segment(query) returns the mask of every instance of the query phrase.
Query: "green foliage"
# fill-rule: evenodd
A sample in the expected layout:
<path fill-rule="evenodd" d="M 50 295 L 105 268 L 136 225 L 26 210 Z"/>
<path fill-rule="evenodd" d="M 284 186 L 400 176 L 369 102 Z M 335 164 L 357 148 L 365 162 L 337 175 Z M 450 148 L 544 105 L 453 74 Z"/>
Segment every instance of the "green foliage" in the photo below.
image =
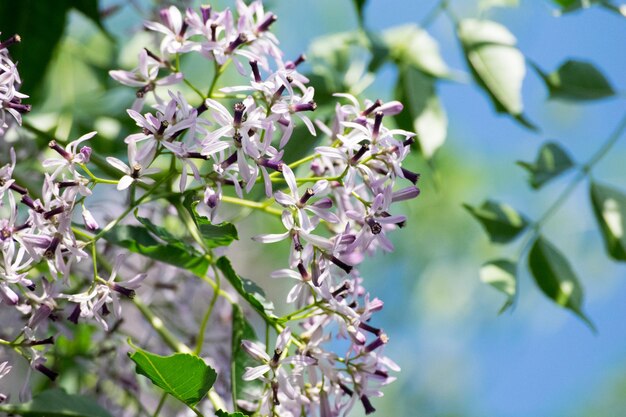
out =
<path fill-rule="evenodd" d="M 595 66 L 589 62 L 573 60 L 567 60 L 556 70 L 550 74 L 546 74 L 535 65 L 535 68 L 543 79 L 550 92 L 550 98 L 574 101 L 585 101 L 596 100 L 613 96 L 615 92 L 611 84 L 600 70 Z"/>
<path fill-rule="evenodd" d="M 528 261 L 530 271 L 537 284 L 544 294 L 558 304 L 572 311 L 578 316 L 593 330 L 595 330 L 593 323 L 586 317 L 582 310 L 583 298 L 583 290 L 576 275 L 572 269 L 568 261 L 560 251 L 543 237 L 539 236 L 535 241 L 529 254 Z"/>
<path fill-rule="evenodd" d="M 250 324 L 246 319 L 241 307 L 236 304 L 232 304 L 232 342 L 231 381 L 232 393 L 235 399 L 251 399 L 258 398 L 261 394 L 263 384 L 261 380 L 257 379 L 250 381 L 245 381 L 241 378 L 245 372 L 247 367 L 256 366 L 255 360 L 241 348 L 241 344 L 242 340 L 256 341 L 257 337 L 254 330 Z"/>
<path fill-rule="evenodd" d="M 271 315 L 274 308 L 273 304 L 265 298 L 265 294 L 262 288 L 261 288 L 251 280 L 238 276 L 235 271 L 234 271 L 230 262 L 226 257 L 220 257 L 217 262 L 216 265 L 234 288 L 259 314 L 266 316 Z"/>
<path fill-rule="evenodd" d="M 172 239 L 172 235 L 163 229 L 156 226 L 151 227 L 153 233 L 167 243 L 162 243 L 156 240 L 145 227 L 124 225 L 118 225 L 113 228 L 104 234 L 103 238 L 110 243 L 161 262 L 167 263 L 187 270 L 199 276 L 204 276 L 209 268 L 210 264 L 209 260 L 203 255 L 192 247 L 181 241 Z"/>
<path fill-rule="evenodd" d="M 486 10 L 490 8 L 497 7 L 519 7 L 519 0 L 479 0 L 479 8 L 482 10 Z"/>
<path fill-rule="evenodd" d="M 23 83 L 21 91 L 31 96 L 30 103 L 42 100 L 39 94 L 41 85 L 45 78 L 46 71 L 58 44 L 63 35 L 69 11 L 74 8 L 95 22 L 99 27 L 103 28 L 98 11 L 98 0 L 56 0 L 52 3 L 46 4 L 36 0 L 22 0 L 18 1 L 6 1 L 0 2 L 0 27 L 5 38 L 14 34 L 20 34 L 23 43 L 11 46 L 10 53 L 14 60 L 19 62 L 19 70 Z"/>
<path fill-rule="evenodd" d="M 136 373 L 144 376 L 151 380 L 153 384 L 159 387 L 188 406 L 193 407 L 204 397 L 213 385 L 217 377 L 215 370 L 205 364 L 201 358 L 187 353 L 176 353 L 167 357 L 154 354 L 135 347 L 136 351 L 129 355 L 130 359 L 136 364 Z"/>
<path fill-rule="evenodd" d="M 502 313 L 512 305 L 514 301 L 516 292 L 516 273 L 517 265 L 515 262 L 505 259 L 497 259 L 483 264 L 480 271 L 480 277 L 481 281 L 492 286 L 507 296 L 506 302 L 501 308 L 499 313 Z"/>
<path fill-rule="evenodd" d="M 515 47 L 516 39 L 507 28 L 498 23 L 486 20 L 464 19 L 458 24 L 457 33 L 463 47 L 467 62 L 477 83 L 486 91 L 493 103 L 496 111 L 508 113 L 525 126 L 531 128 L 535 127 L 525 119 L 523 114 L 522 85 L 526 72 L 525 59 L 521 52 Z"/>
<path fill-rule="evenodd" d="M 532 188 L 539 189 L 548 182 L 572 168 L 574 164 L 567 151 L 558 144 L 553 142 L 546 142 L 540 149 L 534 163 L 519 161 L 517 163 L 529 172 L 529 182 Z"/>
<path fill-rule="evenodd" d="M 487 200 L 479 207 L 473 207 L 465 203 L 464 206 L 481 224 L 493 243 L 507 243 L 513 240 L 527 227 L 528 223 L 527 219 L 520 213 L 512 207 L 507 204 L 498 202 L 491 200 Z"/>
<path fill-rule="evenodd" d="M 621 261 L 626 261 L 626 195 L 621 191 L 611 187 L 592 182 L 590 188 L 590 195 L 594 213 L 599 225 L 601 229 L 607 252 L 613 259 Z"/>
<path fill-rule="evenodd" d="M 12 415 L 19 415 L 25 417 L 113 417 L 110 413 L 101 407 L 93 400 L 85 396 L 68 394 L 64 390 L 57 388 L 53 388 L 42 392 L 34 396 L 32 400 L 26 403 L 20 404 L 12 404 L 0 406 L 0 411 L 8 413 Z"/>
<path fill-rule="evenodd" d="M 203 241 L 207 248 L 213 248 L 230 245 L 234 240 L 238 240 L 238 233 L 236 228 L 232 223 L 224 222 L 217 224 L 212 224 L 208 218 L 198 214 L 196 210 L 197 202 L 192 204 L 190 212 L 196 225 L 197 226 Z"/>
<path fill-rule="evenodd" d="M 431 158 L 437 149 L 443 145 L 447 135 L 447 116 L 435 91 L 435 78 L 411 67 L 400 67 L 396 88 L 396 98 L 403 102 L 405 107 L 403 111 L 394 117 L 400 128 L 417 133 L 417 140 L 424 157 Z"/>
<path fill-rule="evenodd" d="M 444 78 L 449 76 L 449 69 L 441 57 L 437 41 L 430 36 L 426 31 L 413 24 L 409 24 L 392 28 L 384 31 L 382 36 L 385 43 L 389 49 L 389 57 L 400 66 L 409 66 L 432 76 Z"/>

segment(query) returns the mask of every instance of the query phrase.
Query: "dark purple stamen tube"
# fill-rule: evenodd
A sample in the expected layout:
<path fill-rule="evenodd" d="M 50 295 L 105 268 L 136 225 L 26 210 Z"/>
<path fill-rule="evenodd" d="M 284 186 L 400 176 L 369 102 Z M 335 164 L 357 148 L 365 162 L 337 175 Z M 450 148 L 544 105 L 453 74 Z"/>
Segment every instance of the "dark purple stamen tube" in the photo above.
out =
<path fill-rule="evenodd" d="M 403 174 L 406 179 L 410 181 L 414 184 L 418 184 L 417 183 L 420 177 L 420 174 L 415 173 L 404 168 L 401 168 Z"/>
<path fill-rule="evenodd" d="M 247 42 L 247 37 L 244 33 L 240 33 L 236 39 L 229 44 L 225 51 L 226 54 L 232 54 L 233 51 L 238 47 Z"/>
<path fill-rule="evenodd" d="M 364 110 L 361 113 L 362 116 L 367 116 L 373 112 L 376 109 L 382 105 L 382 101 L 379 99 L 377 99 L 374 103 Z"/>
<path fill-rule="evenodd" d="M 249 61 L 250 67 L 251 67 L 255 82 L 259 83 L 260 82 L 262 81 L 257 61 Z"/>
<path fill-rule="evenodd" d="M 12 45 L 21 42 L 21 38 L 17 33 L 1 43 L 0 44 L 0 50 L 7 48 Z"/>
<path fill-rule="evenodd" d="M 277 16 L 272 13 L 268 13 L 268 15 L 265 20 L 258 25 L 256 30 L 258 34 L 259 33 L 266 31 L 267 31 L 272 24 L 277 21 Z"/>
<path fill-rule="evenodd" d="M 35 364 L 35 369 L 43 374 L 51 380 L 53 381 L 58 377 L 58 373 L 53 371 L 42 364 L 37 364 L 36 366 Z"/>

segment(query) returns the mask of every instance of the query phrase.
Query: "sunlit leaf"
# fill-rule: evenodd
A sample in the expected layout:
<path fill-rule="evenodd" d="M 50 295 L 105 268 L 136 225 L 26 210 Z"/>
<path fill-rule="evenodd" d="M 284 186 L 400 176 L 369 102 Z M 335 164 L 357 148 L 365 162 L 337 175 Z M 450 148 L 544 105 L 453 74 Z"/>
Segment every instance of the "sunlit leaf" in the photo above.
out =
<path fill-rule="evenodd" d="M 519 6 L 519 0 L 480 0 L 479 5 L 480 10 L 486 10 L 495 7 L 515 7 Z"/>
<path fill-rule="evenodd" d="M 241 307 L 234 303 L 232 315 L 232 332 L 231 347 L 232 351 L 231 370 L 231 387 L 234 397 L 239 400 L 252 400 L 258 398 L 262 393 L 263 384 L 261 380 L 244 381 L 242 377 L 248 367 L 258 366 L 254 359 L 241 348 L 241 344 L 242 340 L 256 341 L 257 339 L 254 329 L 246 319 Z"/>
<path fill-rule="evenodd" d="M 230 245 L 234 240 L 238 240 L 238 235 L 236 227 L 232 223 L 226 222 L 215 224 L 211 223 L 209 219 L 206 217 L 199 215 L 195 209 L 196 203 L 193 207 L 192 215 L 205 245 L 209 248 L 213 248 Z"/>
<path fill-rule="evenodd" d="M 178 353 L 168 356 L 160 356 L 135 347 L 136 351 L 129 355 L 131 360 L 136 364 L 136 373 L 147 377 L 154 384 L 182 402 L 189 406 L 194 406 L 205 396 L 214 383 L 217 376 L 216 372 L 199 357 L 186 353 Z"/>
<path fill-rule="evenodd" d="M 517 237 L 527 226 L 528 222 L 524 216 L 508 204 L 498 202 L 491 200 L 487 200 L 479 207 L 473 207 L 465 203 L 464 206 L 481 224 L 487 233 L 491 241 L 495 243 L 508 243 Z"/>
<path fill-rule="evenodd" d="M 458 26 L 458 35 L 463 47 L 468 64 L 477 83 L 488 93 L 495 107 L 496 111 L 509 113 L 525 126 L 531 128 L 535 128 L 523 117 L 522 85 L 526 72 L 525 60 L 523 55 L 516 47 L 516 39 L 507 28 L 496 22 L 486 20 L 466 19 L 460 22 Z"/>
<path fill-rule="evenodd" d="M 626 261 L 626 194 L 621 191 L 611 187 L 592 182 L 590 190 L 590 196 L 595 216 L 600 226 L 607 251 L 612 258 L 621 261 Z"/>
<path fill-rule="evenodd" d="M 410 66 L 434 77 L 445 77 L 449 75 L 449 70 L 442 58 L 439 49 L 438 43 L 424 30 L 413 24 L 409 24 L 392 28 L 383 32 L 383 39 L 389 49 L 390 57 L 398 64 L 404 66 Z"/>
<path fill-rule="evenodd" d="M 535 67 L 545 82 L 550 92 L 550 98 L 575 101 L 584 101 L 595 100 L 613 96 L 615 92 L 612 86 L 602 72 L 591 63 L 583 61 L 569 60 L 562 64 L 558 69 L 550 74 L 546 74 L 536 66 Z"/>
<path fill-rule="evenodd" d="M 205 276 L 210 264 L 208 259 L 203 255 L 188 245 L 179 241 L 166 243 L 162 243 L 158 241 L 150 234 L 146 228 L 138 226 L 118 225 L 104 234 L 103 238 L 110 243 L 127 249 L 135 253 L 143 255 L 161 262 L 167 263 L 187 270 L 199 276 Z"/>
<path fill-rule="evenodd" d="M 559 144 L 552 142 L 548 142 L 541 147 L 534 163 L 519 161 L 518 164 L 524 168 L 530 173 L 529 180 L 530 185 L 536 189 L 540 188 L 546 183 L 570 169 L 574 164 L 568 154 Z"/>
<path fill-rule="evenodd" d="M 63 389 L 54 388 L 44 391 L 34 396 L 32 400 L 26 403 L 20 404 L 10 404 L 0 406 L 0 411 L 8 413 L 12 415 L 19 415 L 25 417 L 113 417 L 110 413 L 104 409 L 94 400 L 84 396 L 67 394 Z"/>
<path fill-rule="evenodd" d="M 443 145 L 447 135 L 447 117 L 445 111 L 442 107 L 435 90 L 435 79 L 432 77 L 412 68 L 404 67 L 400 71 L 396 86 L 396 98 L 404 103 L 405 107 L 403 111 L 395 117 L 400 128 L 417 133 L 417 140 L 423 155 L 427 158 L 431 158 L 437 149 Z"/>
<path fill-rule="evenodd" d="M 528 257 L 529 269 L 537 284 L 544 294 L 558 304 L 572 311 L 578 316 L 593 330 L 595 330 L 593 323 L 586 317 L 582 310 L 583 298 L 583 290 L 576 275 L 572 269 L 568 261 L 561 252 L 543 237 L 538 237 L 535 241 L 531 249 Z"/>
<path fill-rule="evenodd" d="M 244 299 L 248 301 L 253 308 L 259 313 L 263 315 L 270 315 L 274 308 L 273 304 L 270 301 L 266 300 L 264 291 L 256 284 L 251 280 L 241 277 L 234 271 L 230 262 L 226 257 L 220 257 L 217 262 L 216 265 L 234 288 Z"/>
<path fill-rule="evenodd" d="M 500 314 L 512 305 L 514 301 L 516 290 L 516 263 L 505 259 L 498 259 L 486 263 L 481 267 L 480 274 L 481 281 L 492 286 L 507 296 L 507 300 L 500 310 Z"/>

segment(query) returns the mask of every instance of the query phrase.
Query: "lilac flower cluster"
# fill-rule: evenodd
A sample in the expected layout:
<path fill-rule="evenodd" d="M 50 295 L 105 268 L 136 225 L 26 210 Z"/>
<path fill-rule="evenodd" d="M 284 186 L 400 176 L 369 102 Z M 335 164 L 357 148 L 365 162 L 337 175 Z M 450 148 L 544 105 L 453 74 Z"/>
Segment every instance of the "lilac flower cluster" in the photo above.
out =
<path fill-rule="evenodd" d="M 19 35 L 15 35 L 0 43 L 0 137 L 4 136 L 13 119 L 21 126 L 22 114 L 30 111 L 32 106 L 22 103 L 22 99 L 29 97 L 18 90 L 22 82 L 18 72 L 17 67 L 9 55 L 8 51 L 8 47 L 21 41 Z"/>
<path fill-rule="evenodd" d="M 368 414 L 374 411 L 370 398 L 382 395 L 380 388 L 396 379 L 389 373 L 400 368 L 382 353 L 389 339 L 382 329 L 375 327 L 375 313 L 383 309 L 383 302 L 368 293 L 357 267 L 369 256 L 394 250 L 387 234 L 405 225 L 406 216 L 395 214 L 393 204 L 419 196 L 418 175 L 402 166 L 415 136 L 411 132 L 387 127 L 385 121 L 402 110 L 401 102 L 366 101 L 363 105 L 351 94 L 335 94 L 343 102 L 336 105 L 332 121 L 310 120 L 317 107 L 309 80 L 299 72 L 304 56 L 285 62 L 277 40 L 269 30 L 277 16 L 264 10 L 260 0 L 247 5 L 238 0 L 236 10 L 217 11 L 208 6 L 182 12 L 173 6 L 160 11 L 160 22 L 146 22 L 146 28 L 162 36 L 158 53 L 143 48 L 134 71 L 110 71 L 113 79 L 136 90 L 136 101 L 127 112 L 140 130 L 126 137 L 127 161 L 110 156 L 102 160 L 119 172 L 117 180 L 98 179 L 89 168 L 92 150 L 83 143 L 97 135 L 93 131 L 64 146 L 53 140 L 48 144 L 53 156 L 44 160 L 45 180 L 36 195 L 14 180 L 15 153 L 11 153 L 11 162 L 0 169 L 0 202 L 7 215 L 0 223 L 0 300 L 28 317 L 17 339 L 32 368 L 54 379 L 57 374 L 44 365 L 46 349 L 54 340 L 40 336 L 63 309 L 69 321 L 94 320 L 106 331 L 112 330 L 108 316 L 121 317 L 120 297 L 130 300 L 150 273 L 142 272 L 127 280 L 119 280 L 125 256 L 118 256 L 106 279 L 99 276 L 99 265 L 107 262 L 97 255 L 97 241 L 151 194 L 163 191 L 201 197 L 197 210 L 213 221 L 224 216 L 223 203 L 262 209 L 281 218 L 284 231 L 254 237 L 256 242 L 271 243 L 286 240 L 291 243 L 286 267 L 272 273 L 272 278 L 289 278 L 294 283 L 286 299 L 295 311 L 272 322 L 280 332 L 273 348 L 247 339 L 241 346 L 259 365 L 248 368 L 242 379 L 262 381 L 261 397 L 239 399 L 237 407 L 264 416 L 296 417 L 303 414 L 325 417 L 344 415 L 359 401 Z M 119 191 L 130 189 L 130 209 L 101 229 L 86 204 L 98 184 L 114 184 Z M 186 78 L 179 63 L 185 54 L 199 54 L 214 64 L 213 79 L 205 94 Z M 303 125 L 313 137 L 320 131 L 324 141 L 312 154 L 294 162 L 282 160 L 297 125 Z M 0 85 L 4 108 L 20 122 L 20 99 L 26 97 L 11 89 L 20 83 L 17 72 L 7 66 Z M 231 62 L 243 79 L 240 85 L 218 87 L 218 80 Z M 267 200 L 262 202 L 247 200 L 255 188 L 263 188 Z M 186 88 L 198 96 L 196 107 L 189 104 L 183 93 Z M 91 274 L 81 268 L 87 258 L 94 269 L 92 278 L 75 280 Z M 48 277 L 35 282 L 31 271 L 47 271 Z M 162 179 L 179 176 L 175 191 Z M 169 208 L 161 206 L 155 217 L 165 217 Z M 74 221 L 78 210 L 82 213 L 82 227 Z M 164 173 L 162 161 L 170 161 L 169 173 Z M 10 62 L 1 46 L 0 60 Z M 197 240 L 198 250 L 211 252 Z M 227 196 L 231 186 L 237 197 Z"/>

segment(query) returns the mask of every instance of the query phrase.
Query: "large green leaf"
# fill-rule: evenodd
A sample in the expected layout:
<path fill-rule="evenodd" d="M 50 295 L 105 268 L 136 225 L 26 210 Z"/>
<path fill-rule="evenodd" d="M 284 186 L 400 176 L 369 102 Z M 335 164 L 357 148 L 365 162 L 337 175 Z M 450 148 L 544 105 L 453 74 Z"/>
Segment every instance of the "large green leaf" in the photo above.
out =
<path fill-rule="evenodd" d="M 23 84 L 20 91 L 31 96 L 31 103 L 41 101 L 40 88 L 44 80 L 48 65 L 53 57 L 57 46 L 63 35 L 69 10 L 74 8 L 84 14 L 98 25 L 104 31 L 99 15 L 97 0 L 57 0 L 44 6 L 37 0 L 21 0 L 17 1 L 0 1 L 0 28 L 3 40 L 14 34 L 19 34 L 22 39 L 21 44 L 14 45 L 9 48 L 10 55 L 17 63 Z"/>
<path fill-rule="evenodd" d="M 507 309 L 513 304 L 516 292 L 516 271 L 517 267 L 516 263 L 505 259 L 497 259 L 483 264 L 480 271 L 480 277 L 481 281 L 492 286 L 507 296 L 507 300 L 500 310 L 500 314 Z"/>
<path fill-rule="evenodd" d="M 216 265 L 234 288 L 259 314 L 266 316 L 270 316 L 274 308 L 273 304 L 270 301 L 266 300 L 264 291 L 256 284 L 252 281 L 248 279 L 240 277 L 234 270 L 229 260 L 225 257 L 220 257 L 217 262 Z"/>
<path fill-rule="evenodd" d="M 187 270 L 199 276 L 204 276 L 210 265 L 210 260 L 190 246 L 178 241 L 171 240 L 169 243 L 162 243 L 158 241 L 149 233 L 148 229 L 140 226 L 118 225 L 113 228 L 104 234 L 103 238 L 110 243 L 127 249 L 135 253 L 143 255 L 161 262 L 167 263 Z M 165 240 L 165 236 L 161 236 L 157 233 L 160 238 Z"/>
<path fill-rule="evenodd" d="M 231 392 L 236 400 L 253 400 L 258 398 L 262 394 L 263 382 L 258 379 L 250 381 L 245 381 L 241 378 L 245 372 L 247 367 L 252 367 L 258 365 L 252 357 L 241 348 L 241 344 L 242 340 L 256 341 L 257 337 L 254 330 L 250 324 L 246 319 L 241 307 L 237 304 L 233 304 L 232 319 L 232 334 L 231 345 L 232 349 L 231 370 Z"/>
<path fill-rule="evenodd" d="M 590 195 L 593 208 L 595 215 L 601 229 L 607 252 L 613 259 L 621 261 L 626 261 L 626 194 L 621 191 L 611 187 L 591 182 Z"/>
<path fill-rule="evenodd" d="M 21 404 L 9 404 L 0 406 L 0 411 L 13 415 L 18 415 L 26 417 L 113 417 L 110 413 L 97 404 L 94 400 L 84 396 L 67 394 L 64 390 L 56 388 L 44 391 L 38 394 L 29 402 Z"/>
<path fill-rule="evenodd" d="M 615 92 L 612 86 L 603 73 L 590 62 L 573 60 L 569 60 L 560 65 L 558 69 L 550 74 L 546 74 L 535 65 L 535 68 L 546 84 L 549 90 L 551 98 L 558 99 L 576 101 L 584 101 L 595 100 L 613 96 Z"/>
<path fill-rule="evenodd" d="M 507 28 L 496 22 L 486 20 L 466 19 L 459 23 L 457 30 L 468 64 L 477 83 L 488 93 L 495 107 L 496 111 L 510 114 L 527 127 L 535 128 L 523 117 L 522 85 L 526 72 L 525 60 L 523 55 L 516 47 L 516 39 Z"/>
<path fill-rule="evenodd" d="M 435 89 L 435 79 L 432 77 L 412 68 L 404 67 L 400 69 L 396 87 L 396 98 L 404 103 L 405 107 L 403 111 L 395 117 L 399 127 L 417 133 L 417 140 L 423 155 L 427 158 L 431 158 L 437 149 L 443 145 L 447 135 L 447 117 L 445 111 L 442 107 Z"/>
<path fill-rule="evenodd" d="M 528 223 L 527 219 L 520 213 L 508 204 L 498 202 L 491 200 L 487 200 L 479 207 L 474 207 L 464 203 L 464 206 L 481 224 L 487 233 L 491 241 L 495 243 L 508 243 L 514 239 L 527 227 Z"/>
<path fill-rule="evenodd" d="M 439 47 L 435 39 L 430 36 L 426 31 L 413 24 L 409 24 L 392 28 L 383 32 L 383 39 L 389 49 L 390 56 L 399 66 L 410 66 L 434 77 L 447 77 L 449 74 L 449 69 L 443 60 L 439 51 Z"/>
<path fill-rule="evenodd" d="M 559 145 L 553 142 L 548 142 L 541 147 L 534 163 L 520 161 L 516 162 L 530 173 L 529 180 L 530 185 L 536 189 L 540 188 L 546 183 L 570 169 L 574 164 L 567 152 Z"/>
<path fill-rule="evenodd" d="M 200 358 L 194 355 L 186 353 L 178 353 L 168 356 L 160 356 L 135 347 L 136 351 L 129 355 L 131 360 L 136 364 L 136 373 L 145 376 L 164 391 L 191 407 L 197 404 L 207 393 L 213 385 L 217 376 L 216 372 Z"/>
<path fill-rule="evenodd" d="M 537 284 L 544 294 L 558 304 L 572 311 L 584 321 L 591 329 L 596 330 L 591 321 L 586 317 L 582 310 L 583 298 L 583 290 L 576 275 L 572 269 L 568 261 L 560 251 L 543 237 L 539 236 L 534 243 L 528 256 L 529 269 Z"/>

